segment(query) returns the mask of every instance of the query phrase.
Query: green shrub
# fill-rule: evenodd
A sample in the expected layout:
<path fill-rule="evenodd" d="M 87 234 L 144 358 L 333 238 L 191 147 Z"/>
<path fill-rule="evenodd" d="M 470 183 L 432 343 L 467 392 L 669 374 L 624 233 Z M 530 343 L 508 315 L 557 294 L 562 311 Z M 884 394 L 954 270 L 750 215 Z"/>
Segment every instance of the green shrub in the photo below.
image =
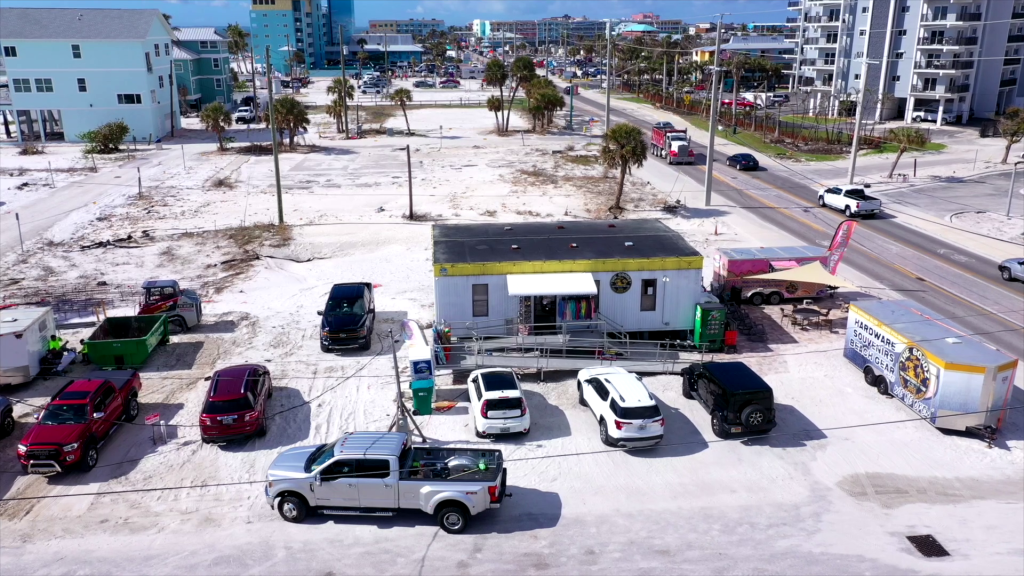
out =
<path fill-rule="evenodd" d="M 124 141 L 130 132 L 129 126 L 122 120 L 116 120 L 104 124 L 92 130 L 77 135 L 77 138 L 87 143 L 87 145 L 83 151 L 87 154 L 110 154 L 118 151 L 120 146 Z"/>

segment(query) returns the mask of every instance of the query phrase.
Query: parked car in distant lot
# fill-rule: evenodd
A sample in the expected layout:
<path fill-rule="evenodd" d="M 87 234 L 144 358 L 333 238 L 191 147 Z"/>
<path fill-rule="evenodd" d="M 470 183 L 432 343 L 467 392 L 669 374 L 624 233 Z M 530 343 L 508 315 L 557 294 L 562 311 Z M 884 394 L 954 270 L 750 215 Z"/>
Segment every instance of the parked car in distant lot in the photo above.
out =
<path fill-rule="evenodd" d="M 937 106 L 931 107 L 915 108 L 911 116 L 912 121 L 917 122 L 927 121 L 928 122 L 937 122 L 939 115 L 939 110 Z M 956 121 L 956 114 L 948 109 L 943 111 L 942 117 L 944 123 L 950 123 Z"/>
<path fill-rule="evenodd" d="M 459 80 L 452 78 L 447 78 L 440 81 L 439 80 L 439 85 L 442 87 L 449 84 L 453 84 L 457 86 L 460 86 L 461 84 Z"/>
<path fill-rule="evenodd" d="M 363 350 L 370 350 L 375 320 L 375 303 L 372 282 L 337 283 L 332 286 L 324 309 L 317 312 L 321 317 L 320 347 L 322 352 L 330 352 L 337 349 L 357 346 Z"/>
<path fill-rule="evenodd" d="M 435 88 L 436 86 L 433 81 L 432 81 L 422 79 L 414 81 L 413 86 L 415 88 Z"/>
<path fill-rule="evenodd" d="M 13 414 L 13 406 L 8 398 L 0 396 L 0 439 L 7 437 L 13 432 L 15 425 L 15 420 Z"/>
<path fill-rule="evenodd" d="M 468 387 L 475 434 L 478 438 L 492 437 L 497 434 L 521 433 L 525 435 L 529 433 L 531 423 L 527 405 L 516 374 L 510 369 L 504 368 L 476 370 L 469 375 Z"/>
<path fill-rule="evenodd" d="M 708 362 L 701 364 L 694 363 L 681 371 L 683 396 L 688 399 L 695 399 L 711 416 L 712 433 L 719 438 L 727 438 L 730 434 L 754 432 L 765 433 L 776 427 L 773 390 L 760 376 L 742 362 Z"/>
<path fill-rule="evenodd" d="M 372 85 L 364 84 L 360 89 L 360 93 L 364 95 L 379 95 L 383 93 L 382 88 Z"/>
<path fill-rule="evenodd" d="M 788 94 L 784 93 L 776 93 L 769 96 L 769 104 L 779 105 L 786 104 L 790 102 L 790 98 Z"/>
<path fill-rule="evenodd" d="M 740 99 L 736 99 L 736 107 L 741 109 L 745 109 L 756 108 L 757 106 L 752 102 Z M 721 105 L 725 107 L 733 107 L 733 100 L 731 99 L 721 100 Z"/>
<path fill-rule="evenodd" d="M 1024 281 L 1024 259 L 1018 258 L 1012 258 L 1000 262 L 998 269 L 1003 280 L 1008 281 L 1017 280 Z"/>
<path fill-rule="evenodd" d="M 753 155 L 748 153 L 740 153 L 728 157 L 726 160 L 726 165 L 729 166 L 734 167 L 738 170 L 757 170 L 759 167 L 759 163 Z"/>
<path fill-rule="evenodd" d="M 595 367 L 581 370 L 576 378 L 580 404 L 589 408 L 598 421 L 600 438 L 603 443 L 609 446 L 636 447 L 652 446 L 661 441 L 664 435 L 665 421 L 657 403 L 639 376 L 617 367 Z"/>
<path fill-rule="evenodd" d="M 441 89 L 458 89 L 461 87 L 457 84 L 451 83 L 441 83 L 439 87 Z"/>
<path fill-rule="evenodd" d="M 273 393 L 272 383 L 269 371 L 263 365 L 239 365 L 218 370 L 213 374 L 199 420 L 202 443 L 225 442 L 243 439 L 253 436 L 264 436 L 267 431 L 267 404 Z"/>

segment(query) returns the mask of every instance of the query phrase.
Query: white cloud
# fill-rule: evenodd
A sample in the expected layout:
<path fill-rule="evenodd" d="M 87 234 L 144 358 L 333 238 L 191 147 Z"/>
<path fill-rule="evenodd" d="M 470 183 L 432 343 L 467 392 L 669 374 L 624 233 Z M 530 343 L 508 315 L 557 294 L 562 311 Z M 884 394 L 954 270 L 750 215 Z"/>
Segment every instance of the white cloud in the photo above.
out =
<path fill-rule="evenodd" d="M 423 4 L 417 4 L 415 8 L 409 12 L 419 14 L 423 14 L 425 11 L 422 5 Z"/>

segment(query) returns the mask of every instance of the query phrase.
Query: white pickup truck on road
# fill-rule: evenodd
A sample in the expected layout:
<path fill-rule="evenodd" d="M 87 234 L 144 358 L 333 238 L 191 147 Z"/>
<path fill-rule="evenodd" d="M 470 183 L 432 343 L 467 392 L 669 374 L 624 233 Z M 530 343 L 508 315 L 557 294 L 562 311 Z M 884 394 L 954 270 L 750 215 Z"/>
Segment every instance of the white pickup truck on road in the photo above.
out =
<path fill-rule="evenodd" d="M 501 450 L 421 446 L 410 446 L 406 433 L 352 432 L 329 444 L 291 448 L 278 455 L 268 469 L 265 496 L 272 509 L 276 509 L 284 520 L 295 523 L 302 522 L 309 512 L 336 515 L 372 516 L 392 516 L 400 509 L 417 509 L 435 516 L 441 529 L 449 533 L 461 533 L 466 529 L 470 517 L 486 510 L 499 507 L 505 496 L 506 477 Z"/>
<path fill-rule="evenodd" d="M 829 207 L 843 212 L 848 218 L 853 216 L 872 217 L 881 212 L 882 204 L 880 200 L 874 197 L 867 195 L 862 186 L 850 185 L 840 185 L 826 188 L 818 192 L 818 204 L 823 207 Z"/>
<path fill-rule="evenodd" d="M 239 124 L 244 123 L 248 124 L 254 122 L 256 118 L 256 113 L 252 107 L 241 107 L 236 110 L 233 116 L 235 124 Z"/>

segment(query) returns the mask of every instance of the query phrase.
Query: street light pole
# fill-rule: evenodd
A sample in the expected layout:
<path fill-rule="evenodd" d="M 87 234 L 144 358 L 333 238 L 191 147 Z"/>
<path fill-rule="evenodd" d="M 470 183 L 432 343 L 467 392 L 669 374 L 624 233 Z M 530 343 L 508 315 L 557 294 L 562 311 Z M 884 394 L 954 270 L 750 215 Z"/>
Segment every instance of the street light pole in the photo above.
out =
<path fill-rule="evenodd" d="M 1011 209 L 1012 201 L 1012 196 L 1014 187 L 1017 168 L 1020 164 L 1024 164 L 1024 161 L 1016 161 L 1014 164 L 1009 188 L 1008 192 L 1007 201 L 1006 216 L 1009 217 Z"/>
<path fill-rule="evenodd" d="M 716 44 L 712 75 L 711 110 L 709 121 L 709 141 L 706 161 L 705 192 L 704 205 L 710 207 L 713 176 L 714 146 L 718 118 L 719 100 L 718 88 L 719 62 L 721 46 L 721 38 L 722 22 L 724 14 L 720 14 L 716 31 Z"/>
<path fill-rule="evenodd" d="M 347 90 L 349 81 L 345 74 L 345 58 L 344 60 L 346 46 L 343 40 L 343 24 L 339 24 L 340 53 L 342 65 L 341 66 L 343 83 L 342 84 L 342 92 L 341 96 L 344 119 L 344 125 L 346 140 L 350 139 L 349 122 L 347 103 Z"/>
<path fill-rule="evenodd" d="M 272 148 L 276 191 L 278 215 L 278 225 L 284 225 L 283 208 L 283 203 L 278 154 L 278 144 L 276 126 L 274 114 L 273 84 L 272 79 L 272 65 L 270 55 L 270 46 L 267 44 L 265 57 L 267 69 L 268 97 L 268 102 L 270 125 L 270 133 L 272 141 Z"/>
<path fill-rule="evenodd" d="M 848 178 L 848 184 L 854 184 L 856 166 L 863 114 L 866 106 L 866 93 L 865 88 L 868 76 L 867 76 L 869 60 L 867 58 L 867 43 L 865 43 L 865 57 L 862 61 L 860 76 L 862 80 L 856 116 L 855 117 L 855 124 L 851 150 L 851 155 Z"/>
<path fill-rule="evenodd" d="M 607 52 L 605 66 L 606 92 L 605 115 L 605 121 L 604 130 L 606 134 L 610 128 L 610 109 L 612 82 L 612 57 L 611 20 L 609 19 L 606 24 Z"/>

